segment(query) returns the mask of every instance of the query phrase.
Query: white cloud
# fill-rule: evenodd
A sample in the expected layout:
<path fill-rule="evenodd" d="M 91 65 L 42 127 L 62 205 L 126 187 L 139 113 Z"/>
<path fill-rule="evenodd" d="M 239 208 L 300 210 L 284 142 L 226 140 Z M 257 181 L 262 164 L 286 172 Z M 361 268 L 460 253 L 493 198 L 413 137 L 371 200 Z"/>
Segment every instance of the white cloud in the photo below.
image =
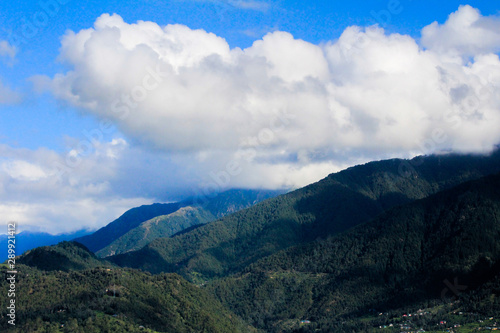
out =
<path fill-rule="evenodd" d="M 483 53 L 494 53 L 500 51 L 500 17 L 496 16 L 489 17 L 485 17 L 480 14 L 479 10 L 467 5 L 459 7 L 458 11 L 451 14 L 446 22 L 441 25 L 436 21 L 422 30 L 422 42 L 423 46 L 438 52 L 453 55 L 473 56 Z"/>
<path fill-rule="evenodd" d="M 144 200 L 139 200 L 118 198 L 103 202 L 95 201 L 88 198 L 86 199 L 81 198 L 73 200 L 69 199 L 55 202 L 52 205 L 36 203 L 20 202 L 19 203 L 9 202 L 6 204 L 0 204 L 0 213 L 4 221 L 16 221 L 19 232 L 26 230 L 44 232 L 55 234 L 68 233 L 83 229 L 90 230 L 100 227 L 116 218 L 132 207 L 144 204 Z"/>
<path fill-rule="evenodd" d="M 124 143 L 117 144 L 116 142 L 98 143 L 92 151 L 84 156 L 81 151 L 77 154 L 82 155 L 80 162 L 73 163 L 78 160 L 69 158 L 70 154 L 61 154 L 45 149 L 34 150 L 14 148 L 0 144 L 0 214 L 4 221 L 16 221 L 22 230 L 36 230 L 53 233 L 60 233 L 101 227 L 132 207 L 153 202 L 154 193 L 150 198 L 142 197 L 131 191 L 119 193 L 119 184 L 129 182 L 128 178 L 117 179 L 116 170 L 124 149 Z M 134 177 L 134 170 L 127 172 L 128 177 Z M 72 145 L 78 150 L 79 144 Z M 115 151 L 109 155 L 110 150 Z"/>
<path fill-rule="evenodd" d="M 47 174 L 39 166 L 20 160 L 10 161 L 6 162 L 1 165 L 4 171 L 13 179 L 21 180 L 36 181 L 47 177 Z"/>

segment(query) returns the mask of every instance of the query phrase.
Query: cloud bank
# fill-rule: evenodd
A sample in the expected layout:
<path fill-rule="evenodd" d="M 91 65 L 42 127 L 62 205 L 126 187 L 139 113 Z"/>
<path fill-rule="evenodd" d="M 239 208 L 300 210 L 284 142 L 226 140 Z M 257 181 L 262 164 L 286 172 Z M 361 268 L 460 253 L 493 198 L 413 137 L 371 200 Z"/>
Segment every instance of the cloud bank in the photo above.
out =
<path fill-rule="evenodd" d="M 53 151 L 43 148 L 36 150 L 9 147 L 5 145 L 0 145 L 0 213 L 4 221 L 17 221 L 20 230 L 31 230 L 49 232 L 54 234 L 74 231 L 80 229 L 92 229 L 102 226 L 102 223 L 109 222 L 131 207 L 152 202 L 149 198 L 128 197 L 126 193 L 118 196 L 113 190 L 116 158 L 111 157 L 121 149 L 122 142 L 111 142 L 106 144 L 102 144 L 77 167 L 68 170 L 69 172 L 58 174 L 58 165 L 66 165 L 65 157 Z"/>
<path fill-rule="evenodd" d="M 401 34 L 387 34 L 379 27 L 348 27 L 338 39 L 317 45 L 293 37 L 290 33 L 279 31 L 268 34 L 247 49 L 231 48 L 223 38 L 202 30 L 194 30 L 182 25 L 159 26 L 152 22 L 125 23 L 120 16 L 104 14 L 96 20 L 94 27 L 64 35 L 59 57 L 71 70 L 51 77 L 33 77 L 36 87 L 47 89 L 59 100 L 117 126 L 127 141 L 98 142 L 98 146 L 113 151 L 95 168 L 99 153 L 85 154 L 85 145 L 76 145 L 72 154 L 82 162 L 57 185 L 67 198 L 93 199 L 146 201 L 161 197 L 161 193 L 181 193 L 181 188 L 214 189 L 228 187 L 298 187 L 317 180 L 346 166 L 369 160 L 390 157 L 406 157 L 445 150 L 465 152 L 487 152 L 500 142 L 500 97 L 498 93 L 500 82 L 500 17 L 485 17 L 471 6 L 461 6 L 444 24 L 435 23 L 423 28 L 421 42 Z M 46 171 L 34 161 L 5 161 L 2 174 L 14 182 L 42 184 Z M 67 164 L 64 156 L 54 156 Z"/>
<path fill-rule="evenodd" d="M 462 6 L 443 24 L 433 23 L 422 30 L 422 47 L 412 37 L 396 34 L 386 35 L 382 29 L 375 26 L 367 28 L 350 27 L 336 40 L 319 46 L 295 38 L 291 34 L 280 31 L 268 34 L 246 49 L 230 48 L 224 39 L 213 34 L 179 25 L 160 26 L 151 22 L 125 23 L 120 16 L 104 14 L 96 20 L 94 28 L 66 34 L 63 38 L 60 59 L 73 68 L 70 72 L 58 74 L 50 80 L 50 88 L 56 97 L 99 117 L 110 119 L 129 137 L 167 152 L 210 153 L 216 151 L 235 152 L 280 114 L 288 114 L 294 117 L 279 134 L 275 135 L 256 158 L 279 153 L 285 160 L 307 155 L 309 163 L 334 159 L 337 154 L 349 151 L 373 157 L 383 151 L 390 154 L 422 150 L 421 144 L 438 128 L 447 139 L 434 148 L 462 150 L 489 150 L 500 138 L 496 126 L 499 122 L 498 97 L 495 91 L 500 79 L 500 61 L 496 53 L 500 46 L 500 20 L 496 17 L 483 17 L 472 7 Z"/>

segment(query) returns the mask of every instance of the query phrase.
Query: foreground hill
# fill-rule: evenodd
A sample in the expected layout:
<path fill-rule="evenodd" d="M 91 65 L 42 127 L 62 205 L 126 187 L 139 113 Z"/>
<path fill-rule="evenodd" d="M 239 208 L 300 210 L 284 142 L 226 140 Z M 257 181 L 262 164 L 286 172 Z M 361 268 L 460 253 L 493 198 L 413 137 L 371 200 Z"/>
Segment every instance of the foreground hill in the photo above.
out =
<path fill-rule="evenodd" d="M 328 332 L 359 331 L 365 321 L 359 321 L 371 312 L 382 313 L 402 309 L 401 314 L 408 309 L 430 306 L 440 306 L 461 296 L 461 303 L 454 305 L 457 310 L 500 315 L 500 174 L 466 183 L 421 200 L 389 210 L 371 222 L 359 226 L 342 234 L 319 241 L 290 248 L 258 261 L 239 274 L 210 283 L 209 288 L 223 303 L 256 327 L 277 332 L 299 330 L 299 320 L 308 319 L 311 323 L 301 328 L 301 332 Z M 343 325 L 350 318 L 357 318 L 357 322 L 351 327 Z"/>
<path fill-rule="evenodd" d="M 53 247 L 38 248 L 25 256 L 19 261 L 30 265 L 19 264 L 16 285 L 16 324 L 14 328 L 6 322 L 9 297 L 0 297 L 1 316 L 0 331 L 5 332 L 188 332 L 246 332 L 250 330 L 240 320 L 205 291 L 192 285 L 176 274 L 164 274 L 153 276 L 147 273 L 108 266 L 83 247 L 75 243 L 66 242 Z M 70 268 L 65 271 L 53 270 L 61 259 L 61 251 L 74 262 L 86 263 L 78 267 Z M 0 279 L 0 292 L 6 295 L 9 288 L 7 279 Z M 35 261 L 41 257 L 50 270 L 37 269 L 41 264 Z M 6 268 L 2 267 L 2 276 Z"/>
<path fill-rule="evenodd" d="M 292 246 L 328 237 L 370 220 L 390 208 L 423 198 L 466 181 L 474 179 L 500 171 L 500 151 L 496 152 L 489 156 L 469 155 L 448 155 L 421 157 L 410 160 L 396 159 L 370 163 L 354 167 L 331 175 L 319 182 L 295 191 L 266 201 L 244 210 L 175 237 L 157 239 L 140 250 L 107 258 L 120 266 L 139 268 L 153 272 L 177 272 L 191 280 L 204 280 L 223 276 L 240 271 L 250 264 L 262 258 Z"/>
<path fill-rule="evenodd" d="M 22 264 L 47 271 L 63 271 L 80 270 L 98 267 L 113 267 L 113 265 L 106 261 L 99 259 L 84 246 L 76 242 L 71 242 L 65 241 L 53 246 L 46 246 L 33 249 L 28 251 L 16 259 L 16 262 Z"/>

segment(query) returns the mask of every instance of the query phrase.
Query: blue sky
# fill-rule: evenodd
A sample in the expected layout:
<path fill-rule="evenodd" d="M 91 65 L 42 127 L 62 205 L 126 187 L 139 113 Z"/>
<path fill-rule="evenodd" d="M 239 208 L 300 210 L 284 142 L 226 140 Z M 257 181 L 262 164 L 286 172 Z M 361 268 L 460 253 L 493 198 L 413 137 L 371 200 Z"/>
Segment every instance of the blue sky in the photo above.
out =
<path fill-rule="evenodd" d="M 45 0 L 0 3 L 0 148 L 1 213 L 24 224 L 26 228 L 56 233 L 84 228 L 96 228 L 135 204 L 174 200 L 193 194 L 233 187 L 277 188 L 302 186 L 345 167 L 373 159 L 410 156 L 442 150 L 485 152 L 500 142 L 493 134 L 498 114 L 498 86 L 499 8 L 495 1 L 423 1 L 409 0 L 361 1 L 254 1 L 250 0 L 98 1 Z M 170 66 L 151 93 L 129 110 L 133 117 L 118 118 L 111 110 L 115 101 L 124 103 L 120 96 L 134 91 L 141 79 L 151 79 L 151 67 Z M 94 47 L 83 52 L 79 47 L 81 38 Z M 110 121 L 111 129 L 100 130 L 102 120 Z M 52 179 L 59 169 L 66 168 L 62 178 Z M 84 30 L 94 28 L 92 37 L 86 36 Z M 63 223 L 69 214 L 75 223 Z M 253 155 L 245 160 L 243 154 Z"/>

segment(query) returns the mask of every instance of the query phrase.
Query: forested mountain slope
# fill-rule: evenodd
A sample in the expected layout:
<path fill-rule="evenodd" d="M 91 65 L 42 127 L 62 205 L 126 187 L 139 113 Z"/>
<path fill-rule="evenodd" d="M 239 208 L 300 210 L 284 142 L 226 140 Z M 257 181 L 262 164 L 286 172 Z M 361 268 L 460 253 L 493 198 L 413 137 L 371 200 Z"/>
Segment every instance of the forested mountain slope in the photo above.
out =
<path fill-rule="evenodd" d="M 177 210 L 182 206 L 178 203 L 161 204 L 158 203 L 150 205 L 145 205 L 133 208 L 127 211 L 118 218 L 90 235 L 85 236 L 74 239 L 76 241 L 86 246 L 91 252 L 97 252 L 111 243 L 118 238 L 139 225 L 143 222 L 157 216 L 169 214 Z"/>
<path fill-rule="evenodd" d="M 3 319 L 0 323 L 0 332 L 69 332 L 73 333 L 110 332 L 255 332 L 254 329 L 245 324 L 204 290 L 189 283 L 177 274 L 162 274 L 154 276 L 148 273 L 133 270 L 116 268 L 96 259 L 94 255 L 78 243 L 66 242 L 55 246 L 39 248 L 24 256 L 18 262 L 16 268 L 18 272 L 15 286 L 16 326 L 7 323 L 8 303 L 11 297 L 0 297 L 0 315 Z M 0 280 L 0 292 L 7 296 L 10 282 L 4 278 Z M 80 265 L 69 267 L 61 264 L 61 255 Z M 6 266 L 2 266 L 0 274 L 6 276 Z M 43 263 L 47 268 L 43 268 L 41 262 L 37 262 L 36 258 L 43 258 Z"/>
<path fill-rule="evenodd" d="M 471 155 L 447 155 L 420 157 L 410 160 L 396 159 L 370 163 L 354 167 L 331 175 L 321 181 L 290 193 L 265 201 L 252 207 L 175 237 L 157 239 L 140 250 L 108 258 L 120 266 L 139 268 L 154 272 L 177 272 L 189 279 L 209 279 L 237 272 L 259 259 L 289 247 L 328 237 L 370 220 L 390 208 L 419 199 L 469 180 L 500 171 L 500 151 L 496 152 L 489 156 Z"/>
<path fill-rule="evenodd" d="M 22 264 L 47 271 L 54 271 L 58 270 L 62 271 L 79 270 L 100 267 L 112 267 L 115 266 L 106 261 L 99 259 L 82 244 L 75 242 L 64 241 L 56 245 L 36 248 L 28 251 L 16 259 L 16 262 Z"/>
<path fill-rule="evenodd" d="M 277 190 L 263 190 L 233 189 L 218 193 L 193 197 L 181 202 L 174 203 L 145 205 L 130 209 L 117 219 L 92 234 L 74 239 L 102 257 L 114 254 L 126 252 L 139 248 L 158 237 L 168 237 L 188 227 L 209 222 L 221 217 L 251 206 L 261 201 L 284 192 Z M 172 218 L 168 216 L 184 207 L 194 208 L 180 212 Z M 193 209 L 198 211 L 192 216 Z M 160 218 L 152 221 L 156 217 Z"/>
<path fill-rule="evenodd" d="M 129 231 L 102 249 L 95 253 L 100 257 L 108 257 L 108 256 L 127 252 L 137 250 L 141 248 L 157 238 L 165 237 L 169 237 L 181 231 L 194 226 L 207 223 L 217 219 L 210 212 L 200 207 L 187 206 L 179 209 L 171 214 L 158 216 L 144 222 Z"/>
<path fill-rule="evenodd" d="M 186 229 L 199 225 L 214 221 L 216 219 L 252 206 L 259 202 L 277 195 L 283 193 L 282 191 L 262 190 L 254 190 L 232 189 L 209 197 L 203 196 L 187 200 L 179 204 L 180 208 L 174 212 L 166 215 L 157 216 L 140 224 L 115 240 L 104 248 L 95 253 L 100 257 L 106 257 L 111 255 L 118 254 L 140 249 L 155 239 L 163 237 L 169 237 Z"/>
<path fill-rule="evenodd" d="M 373 311 L 377 313 L 435 304 L 442 304 L 463 294 L 462 311 L 469 310 L 500 314 L 500 284 L 497 277 L 500 269 L 500 174 L 463 184 L 421 200 L 389 210 L 370 222 L 356 227 L 344 233 L 319 241 L 290 248 L 260 260 L 236 275 L 215 281 L 209 285 L 209 290 L 220 298 L 222 302 L 253 325 L 273 332 L 298 330 L 298 321 L 305 318 L 313 322 L 300 332 L 317 331 L 326 332 L 343 331 L 340 323 L 348 318 L 360 318 Z"/>

